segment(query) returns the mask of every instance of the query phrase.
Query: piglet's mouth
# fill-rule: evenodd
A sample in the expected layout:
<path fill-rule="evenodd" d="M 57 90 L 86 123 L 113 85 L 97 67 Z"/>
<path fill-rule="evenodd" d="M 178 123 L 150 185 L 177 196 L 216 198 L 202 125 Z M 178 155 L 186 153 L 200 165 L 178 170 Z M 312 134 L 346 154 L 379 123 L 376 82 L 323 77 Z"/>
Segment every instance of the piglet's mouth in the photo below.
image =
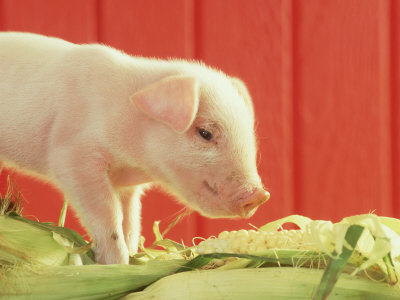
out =
<path fill-rule="evenodd" d="M 246 192 L 242 194 L 233 201 L 232 206 L 226 207 L 225 206 L 223 210 L 226 212 L 222 216 L 218 216 L 218 217 L 233 218 L 250 218 L 255 213 L 259 206 L 269 200 L 270 196 L 269 192 L 261 188 L 256 188 L 251 191 Z M 207 180 L 203 180 L 203 184 L 207 191 L 214 196 L 219 196 L 219 192 L 216 186 L 210 184 Z"/>

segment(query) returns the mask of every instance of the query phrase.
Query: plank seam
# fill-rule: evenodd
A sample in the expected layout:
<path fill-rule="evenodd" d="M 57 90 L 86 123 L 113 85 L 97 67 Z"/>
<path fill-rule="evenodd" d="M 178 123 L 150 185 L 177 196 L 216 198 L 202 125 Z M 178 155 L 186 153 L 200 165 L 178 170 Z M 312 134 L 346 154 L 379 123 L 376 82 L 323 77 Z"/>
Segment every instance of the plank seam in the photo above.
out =
<path fill-rule="evenodd" d="M 378 5 L 378 33 L 379 77 L 379 101 L 380 139 L 379 143 L 380 147 L 380 189 L 382 209 L 379 213 L 388 214 L 393 214 L 394 209 L 393 192 L 393 185 L 392 146 L 392 140 L 393 136 L 391 123 L 392 125 L 391 102 L 392 104 L 391 91 L 392 87 L 391 76 L 392 71 L 391 64 L 391 14 L 390 12 L 391 4 L 390 0 L 381 0 Z"/>
<path fill-rule="evenodd" d="M 287 212 L 294 213 L 298 211 L 300 207 L 300 202 L 295 201 L 296 190 L 296 186 L 298 170 L 295 163 L 295 154 L 294 147 L 296 138 L 295 135 L 296 130 L 295 127 L 294 112 L 295 108 L 294 99 L 294 60 L 293 45 L 294 41 L 293 28 L 293 4 L 292 0 L 283 0 L 282 3 L 282 73 L 282 106 L 283 114 L 282 126 L 283 134 L 283 166 L 282 166 L 284 178 L 284 200 L 288 203 Z"/>

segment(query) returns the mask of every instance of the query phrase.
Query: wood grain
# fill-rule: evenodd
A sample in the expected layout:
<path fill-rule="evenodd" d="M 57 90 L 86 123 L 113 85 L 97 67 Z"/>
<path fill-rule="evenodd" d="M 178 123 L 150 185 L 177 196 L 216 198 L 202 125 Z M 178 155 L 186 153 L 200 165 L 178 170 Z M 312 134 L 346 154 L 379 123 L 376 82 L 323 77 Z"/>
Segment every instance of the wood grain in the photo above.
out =
<path fill-rule="evenodd" d="M 386 137 L 382 137 L 383 132 L 390 131 L 385 114 L 389 106 L 388 98 L 381 89 L 385 82 L 380 80 L 379 76 L 385 73 L 384 61 L 380 60 L 381 51 L 379 22 L 385 22 L 379 14 L 378 1 L 364 1 L 320 1 L 294 2 L 295 46 L 295 95 L 296 153 L 296 189 L 297 199 L 300 203 L 298 212 L 316 218 L 340 219 L 346 215 L 375 211 L 380 214 L 391 215 L 390 194 L 386 183 L 391 180 L 387 162 L 382 163 L 382 158 L 388 153 Z"/>

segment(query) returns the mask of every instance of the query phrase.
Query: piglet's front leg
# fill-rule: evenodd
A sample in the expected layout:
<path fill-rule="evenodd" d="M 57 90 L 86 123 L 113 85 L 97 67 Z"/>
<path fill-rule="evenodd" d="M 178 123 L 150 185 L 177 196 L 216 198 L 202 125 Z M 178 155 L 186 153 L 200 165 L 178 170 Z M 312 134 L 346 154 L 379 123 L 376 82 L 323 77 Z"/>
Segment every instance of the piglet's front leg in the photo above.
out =
<path fill-rule="evenodd" d="M 128 250 L 125 240 L 122 226 L 123 216 L 120 202 L 117 193 L 112 188 L 103 159 L 87 158 L 81 153 L 69 153 L 62 155 L 65 159 L 56 163 L 54 172 L 61 187 L 66 193 L 67 198 L 80 217 L 82 224 L 86 227 L 94 242 L 94 246 L 95 258 L 98 263 L 105 264 L 127 264 L 129 260 Z"/>

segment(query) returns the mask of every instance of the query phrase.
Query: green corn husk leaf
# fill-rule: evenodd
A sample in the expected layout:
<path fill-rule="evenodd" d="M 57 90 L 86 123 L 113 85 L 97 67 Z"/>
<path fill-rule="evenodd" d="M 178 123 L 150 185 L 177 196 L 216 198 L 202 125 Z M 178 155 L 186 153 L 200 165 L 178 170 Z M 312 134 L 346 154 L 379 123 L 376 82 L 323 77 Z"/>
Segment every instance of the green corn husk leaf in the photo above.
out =
<path fill-rule="evenodd" d="M 266 258 L 277 258 L 277 266 L 309 267 L 320 269 L 326 267 L 329 257 L 329 256 L 321 252 L 307 250 L 287 249 L 267 249 L 269 250 L 259 251 L 251 254 L 256 256 L 260 256 Z"/>
<path fill-rule="evenodd" d="M 157 299 L 170 300 L 189 299 L 193 300 L 214 299 L 245 300 L 262 299 L 311 299 L 323 274 L 323 270 L 285 267 L 275 268 L 259 268 L 228 270 L 205 270 L 179 273 L 165 277 L 149 286 L 145 290 L 127 295 L 123 300 L 138 300 Z M 399 289 L 386 284 L 352 276 L 347 274 L 342 274 L 335 286 L 328 300 L 341 300 L 345 299 L 360 300 L 391 300 L 400 299 Z"/>
<path fill-rule="evenodd" d="M 13 263 L 17 262 L 40 263 L 54 265 L 61 265 L 69 261 L 62 258 L 63 254 L 59 247 L 50 247 L 54 244 L 54 240 L 63 247 L 72 256 L 76 257 L 80 256 L 79 261 L 84 264 L 94 264 L 94 254 L 90 247 L 90 243 L 88 243 L 76 232 L 68 228 L 54 226 L 54 224 L 35 221 L 21 217 L 22 209 L 21 204 L 22 195 L 16 188 L 9 176 L 7 182 L 7 192 L 4 196 L 0 195 L 0 216 L 1 220 L 0 233 L 0 239 L 3 234 L 3 241 L 0 241 L 0 251 L 4 257 L 0 257 L 0 263 Z M 5 237 L 11 238 L 12 243 L 8 244 Z M 14 237 L 10 237 L 10 234 L 19 236 L 19 238 Z M 49 239 L 50 235 L 54 239 Z M 32 249 L 34 253 L 29 253 Z M 55 256 L 59 257 L 54 260 Z M 29 240 L 24 242 L 27 238 Z"/>
<path fill-rule="evenodd" d="M 31 220 L 15 215 L 11 214 L 7 216 L 0 216 L 0 265 L 7 264 L 27 263 L 32 264 L 40 264 L 52 266 L 61 265 L 66 265 L 70 263 L 69 259 L 71 255 L 75 256 L 79 253 L 80 261 L 73 258 L 74 263 L 90 264 L 94 264 L 93 254 L 88 243 L 77 233 L 71 229 L 58 227 L 52 225 Z"/>
<path fill-rule="evenodd" d="M 191 247 L 186 247 L 185 245 L 181 244 L 169 239 L 164 238 L 164 236 L 173 226 L 177 224 L 184 214 L 180 214 L 167 228 L 161 235 L 160 226 L 159 228 L 160 221 L 155 221 L 153 224 L 153 233 L 155 237 L 155 240 L 152 246 L 145 248 L 143 244 L 144 244 L 145 237 L 141 236 L 139 248 L 142 251 L 130 257 L 130 264 L 140 264 L 148 261 L 152 259 L 160 259 L 164 260 L 169 258 L 174 259 L 189 259 L 195 257 Z"/>
<path fill-rule="evenodd" d="M 198 269 L 206 265 L 215 259 L 220 259 L 236 257 L 238 258 L 245 259 L 253 261 L 258 262 L 277 264 L 277 258 L 263 257 L 244 254 L 224 253 L 212 253 L 208 254 L 200 255 L 193 259 L 189 261 L 176 271 L 176 273 L 191 271 Z"/>
<path fill-rule="evenodd" d="M 326 267 L 329 256 L 319 252 L 290 249 L 271 249 L 253 254 L 221 253 L 213 253 L 200 255 L 189 261 L 176 272 L 182 272 L 189 271 L 201 268 L 212 262 L 215 259 L 237 258 L 234 263 L 230 262 L 231 266 L 227 266 L 223 268 L 234 268 L 235 264 L 239 268 L 244 266 L 249 267 L 291 266 L 296 267 L 308 267 L 320 269 Z M 350 271 L 354 271 L 353 267 Z M 237 262 L 242 260 L 242 262 Z"/>
<path fill-rule="evenodd" d="M 62 236 L 67 239 L 77 247 L 82 247 L 87 245 L 88 243 L 75 231 L 71 229 L 64 227 L 60 227 L 56 226 L 55 227 L 53 223 L 48 223 L 40 222 L 24 218 L 25 217 L 17 216 L 10 216 L 16 219 L 29 224 L 38 228 L 49 231 L 54 232 Z M 90 249 L 87 253 L 88 257 L 93 261 L 94 259 L 94 254 Z"/>
<path fill-rule="evenodd" d="M 396 232 L 396 231 L 385 225 L 378 216 L 370 214 L 365 215 L 358 215 L 344 218 L 341 223 L 353 224 L 363 226 L 369 232 L 372 237 L 366 242 L 367 236 L 365 235 L 362 236 L 363 241 L 359 245 L 363 247 L 359 247 L 360 252 L 364 254 L 369 259 L 360 266 L 358 270 L 364 270 L 381 260 L 390 253 L 390 255 L 393 259 L 400 257 L 400 237 Z"/>
<path fill-rule="evenodd" d="M 400 220 L 395 218 L 385 217 L 380 217 L 382 216 L 378 217 L 382 224 L 383 224 L 391 229 L 399 235 L 400 235 Z"/>
<path fill-rule="evenodd" d="M 275 231 L 281 228 L 284 224 L 288 223 L 292 223 L 297 225 L 300 229 L 305 229 L 308 224 L 313 221 L 309 218 L 304 216 L 298 215 L 291 215 L 286 217 L 285 217 L 269 223 L 263 226 L 258 229 L 260 231 Z"/>
<path fill-rule="evenodd" d="M 160 221 L 155 221 L 153 224 L 153 233 L 155 236 L 156 241 L 158 241 L 163 240 L 163 236 L 160 231 L 159 226 Z"/>
<path fill-rule="evenodd" d="M 252 268 L 256 268 L 261 266 L 264 262 L 256 261 L 249 259 L 243 258 L 239 258 L 228 262 L 225 261 L 224 260 L 222 265 L 218 267 L 218 270 L 230 270 L 237 269 Z"/>
<path fill-rule="evenodd" d="M 185 250 L 186 246 L 185 248 L 183 245 L 169 239 L 162 239 L 164 240 L 155 241 L 153 245 L 155 246 L 159 246 L 163 248 L 169 252 L 175 252 Z"/>
<path fill-rule="evenodd" d="M 313 299 L 318 300 L 326 299 L 331 293 L 334 287 L 349 259 L 353 253 L 356 245 L 364 229 L 362 226 L 356 225 L 351 225 L 346 232 L 345 239 L 349 247 L 343 247 L 341 255 L 337 258 L 331 258 L 326 269 L 325 270 L 317 290 L 313 298 Z"/>
<path fill-rule="evenodd" d="M 131 292 L 142 289 L 161 278 L 171 274 L 185 262 L 180 260 L 162 261 L 153 260 L 143 265 L 94 265 L 72 266 L 36 266 L 28 265 L 16 266 L 8 268 L 4 267 L 0 268 L 0 290 L 1 298 L 17 300 L 22 299 L 56 300 L 73 299 L 116 299 Z"/>
<path fill-rule="evenodd" d="M 378 216 L 370 214 L 365 215 L 358 215 L 345 218 L 340 222 L 334 224 L 328 221 L 312 221 L 308 226 L 307 230 L 313 242 L 320 250 L 334 258 L 339 258 L 343 250 L 352 248 L 346 240 L 345 237 L 347 231 L 350 227 L 355 225 L 363 227 L 364 231 L 358 241 L 353 254 L 349 259 L 349 262 L 356 267 L 353 274 L 369 269 L 378 269 L 385 274 L 387 283 L 395 284 L 398 280 L 400 270 L 398 258 L 400 258 L 400 236 L 392 229 L 384 224 Z M 398 222 L 386 222 L 392 226 L 398 226 Z M 389 255 L 390 259 L 383 259 Z"/>
<path fill-rule="evenodd" d="M 0 216 L 0 265 L 7 264 L 16 264 L 25 263 L 49 265 L 59 265 L 68 264 L 68 253 L 65 248 L 52 238 L 52 232 L 41 229 L 11 217 L 4 216 Z"/>

